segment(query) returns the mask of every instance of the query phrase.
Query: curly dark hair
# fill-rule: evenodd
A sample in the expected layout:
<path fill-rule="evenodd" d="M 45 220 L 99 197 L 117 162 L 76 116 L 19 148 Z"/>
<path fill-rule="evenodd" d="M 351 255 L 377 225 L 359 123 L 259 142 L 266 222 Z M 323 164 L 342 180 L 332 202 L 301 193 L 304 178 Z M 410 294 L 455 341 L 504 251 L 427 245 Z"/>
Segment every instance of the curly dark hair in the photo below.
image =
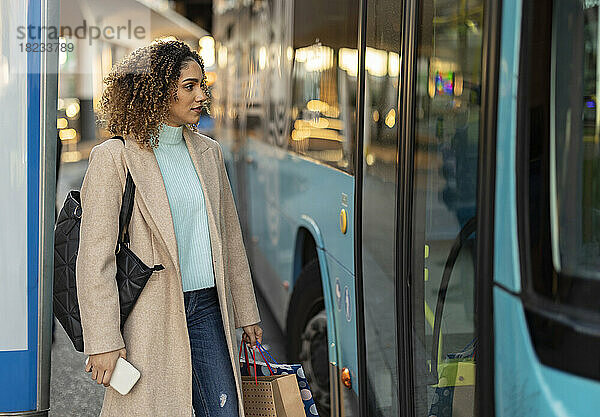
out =
<path fill-rule="evenodd" d="M 104 80 L 105 85 L 100 104 L 100 122 L 113 135 L 131 135 L 141 148 L 151 149 L 158 146 L 158 136 L 160 125 L 168 119 L 171 97 L 176 95 L 181 70 L 188 62 L 195 61 L 200 65 L 203 75 L 201 87 L 208 98 L 202 104 L 205 111 L 209 112 L 210 94 L 206 81 L 206 76 L 203 59 L 184 42 L 177 40 L 162 40 L 158 39 L 146 46 L 136 49 L 115 65 Z M 196 130 L 196 125 L 188 125 L 192 130 Z"/>

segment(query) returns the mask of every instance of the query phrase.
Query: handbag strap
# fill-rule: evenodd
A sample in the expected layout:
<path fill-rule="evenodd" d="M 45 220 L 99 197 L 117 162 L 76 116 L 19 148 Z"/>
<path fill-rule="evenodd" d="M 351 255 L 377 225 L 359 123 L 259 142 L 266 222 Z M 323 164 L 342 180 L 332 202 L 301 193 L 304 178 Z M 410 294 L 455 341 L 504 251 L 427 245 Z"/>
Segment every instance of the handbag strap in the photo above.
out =
<path fill-rule="evenodd" d="M 117 245 L 115 254 L 119 252 L 121 244 L 129 245 L 130 241 L 128 230 L 128 228 L 132 215 L 135 191 L 135 184 L 129 171 L 127 171 L 127 177 L 125 189 L 123 194 L 121 208 L 119 218 L 119 233 Z M 112 138 L 119 138 L 125 146 L 125 139 L 121 136 L 115 136 Z"/>

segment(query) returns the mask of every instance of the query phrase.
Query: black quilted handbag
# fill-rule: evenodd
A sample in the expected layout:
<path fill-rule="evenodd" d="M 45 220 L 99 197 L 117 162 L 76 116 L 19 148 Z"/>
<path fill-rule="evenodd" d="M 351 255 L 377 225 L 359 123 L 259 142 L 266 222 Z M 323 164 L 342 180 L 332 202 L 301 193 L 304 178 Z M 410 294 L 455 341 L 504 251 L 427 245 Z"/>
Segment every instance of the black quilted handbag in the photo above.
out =
<path fill-rule="evenodd" d="M 77 294 L 76 281 L 76 261 L 79 245 L 80 226 L 82 210 L 80 198 L 80 191 L 71 189 L 57 218 L 54 234 L 54 269 L 53 308 L 54 314 L 65 330 L 77 351 L 83 352 L 84 348 L 83 338 Z M 115 251 L 117 268 L 116 279 L 119 293 L 120 313 L 120 326 L 122 331 L 125 322 L 136 301 L 153 272 L 163 270 L 164 266 L 160 264 L 150 268 L 142 262 L 129 247 L 129 239 L 128 228 L 132 213 L 135 190 L 135 185 L 130 173 L 128 172 L 125 190 L 123 195 L 119 219 L 119 234 Z M 117 136 L 123 143 L 125 139 Z"/>

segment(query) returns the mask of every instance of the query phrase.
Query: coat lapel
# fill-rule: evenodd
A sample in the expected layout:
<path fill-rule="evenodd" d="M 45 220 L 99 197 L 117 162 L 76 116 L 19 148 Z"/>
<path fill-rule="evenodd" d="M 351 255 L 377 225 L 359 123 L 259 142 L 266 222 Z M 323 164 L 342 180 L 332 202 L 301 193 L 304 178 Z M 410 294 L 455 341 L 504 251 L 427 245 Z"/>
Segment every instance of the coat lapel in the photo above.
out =
<path fill-rule="evenodd" d="M 141 149 L 137 143 L 130 137 L 125 142 L 125 150 L 124 154 L 128 169 L 132 176 L 137 190 L 136 196 L 140 196 L 142 201 L 140 206 L 144 206 L 149 216 L 149 225 L 153 227 L 164 243 L 179 276 L 181 276 L 177 245 L 169 202 L 161 171 L 153 151 L 148 149 Z M 188 128 L 184 127 L 183 132 L 184 138 L 205 194 L 209 219 L 214 218 L 207 192 L 206 182 L 203 176 L 204 168 L 204 152 L 210 148 L 202 139 L 193 137 Z"/>
<path fill-rule="evenodd" d="M 207 144 L 205 139 L 200 135 L 194 134 L 186 127 L 183 128 L 183 135 L 185 140 L 193 163 L 198 175 L 203 190 L 205 203 L 207 212 L 212 254 L 214 263 L 215 278 L 218 284 L 224 282 L 224 272 L 222 262 L 222 243 L 220 230 L 217 221 L 220 221 L 220 191 L 221 187 L 218 166 L 214 151 Z"/>

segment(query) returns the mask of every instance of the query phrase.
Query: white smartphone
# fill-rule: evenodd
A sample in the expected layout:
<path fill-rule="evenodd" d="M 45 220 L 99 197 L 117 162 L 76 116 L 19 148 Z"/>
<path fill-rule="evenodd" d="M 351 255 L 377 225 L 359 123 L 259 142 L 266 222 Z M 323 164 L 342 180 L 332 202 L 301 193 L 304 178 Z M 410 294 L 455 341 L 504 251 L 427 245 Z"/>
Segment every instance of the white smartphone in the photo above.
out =
<path fill-rule="evenodd" d="M 113 371 L 109 385 L 121 394 L 126 395 L 140 378 L 140 372 L 132 365 L 127 361 L 120 356 Z M 89 360 L 89 356 L 86 360 L 86 366 Z"/>

